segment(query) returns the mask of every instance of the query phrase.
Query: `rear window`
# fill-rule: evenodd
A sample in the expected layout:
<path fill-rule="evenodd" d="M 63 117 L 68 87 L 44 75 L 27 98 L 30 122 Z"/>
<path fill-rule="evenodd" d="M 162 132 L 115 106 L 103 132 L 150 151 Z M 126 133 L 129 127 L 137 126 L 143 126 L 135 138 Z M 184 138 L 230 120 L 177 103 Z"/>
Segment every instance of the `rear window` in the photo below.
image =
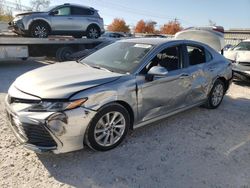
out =
<path fill-rule="evenodd" d="M 76 7 L 72 7 L 71 10 L 71 14 L 74 15 L 93 15 L 94 14 L 94 10 L 89 9 L 85 8 Z"/>

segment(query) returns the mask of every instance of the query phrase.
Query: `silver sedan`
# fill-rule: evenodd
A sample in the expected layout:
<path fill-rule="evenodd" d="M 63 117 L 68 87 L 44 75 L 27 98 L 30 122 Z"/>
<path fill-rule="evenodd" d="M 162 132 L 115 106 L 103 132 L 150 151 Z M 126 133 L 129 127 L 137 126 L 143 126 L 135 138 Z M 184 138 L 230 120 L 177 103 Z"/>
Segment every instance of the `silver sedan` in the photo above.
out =
<path fill-rule="evenodd" d="M 134 129 L 196 106 L 202 105 L 208 108 L 213 109 L 218 107 L 230 85 L 232 76 L 232 68 L 231 63 L 218 53 L 207 45 L 197 42 L 185 40 L 170 40 L 158 38 L 139 38 L 122 40 L 101 49 L 78 62 L 68 62 L 46 66 L 27 73 L 17 78 L 10 88 L 6 100 L 6 109 L 11 128 L 19 141 L 26 147 L 37 152 L 47 152 L 62 153 L 82 149 L 85 144 L 95 150 L 104 151 L 112 149 L 122 142 L 129 129 Z"/>

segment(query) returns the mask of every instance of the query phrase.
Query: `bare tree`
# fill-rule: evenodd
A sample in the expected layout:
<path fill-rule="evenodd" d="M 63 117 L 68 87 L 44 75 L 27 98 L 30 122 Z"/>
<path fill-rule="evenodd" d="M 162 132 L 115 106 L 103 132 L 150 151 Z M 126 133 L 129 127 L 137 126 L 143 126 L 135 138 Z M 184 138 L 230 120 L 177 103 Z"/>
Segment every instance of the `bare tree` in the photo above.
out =
<path fill-rule="evenodd" d="M 50 4 L 50 0 L 31 0 L 30 3 L 32 7 L 33 10 L 38 11 L 39 11 L 43 8 L 47 8 Z"/>

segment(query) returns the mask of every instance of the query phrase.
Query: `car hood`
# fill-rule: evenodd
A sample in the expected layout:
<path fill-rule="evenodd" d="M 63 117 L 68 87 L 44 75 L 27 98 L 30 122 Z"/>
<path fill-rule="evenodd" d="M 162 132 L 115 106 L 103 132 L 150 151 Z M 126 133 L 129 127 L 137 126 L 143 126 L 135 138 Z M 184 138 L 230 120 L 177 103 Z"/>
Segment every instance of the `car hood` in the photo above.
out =
<path fill-rule="evenodd" d="M 239 62 L 250 62 L 250 51 L 235 51 L 231 50 L 233 51 L 227 50 L 229 51 L 224 51 L 224 56 L 228 59 Z"/>
<path fill-rule="evenodd" d="M 43 14 L 46 12 L 36 12 L 28 11 L 26 12 L 22 12 L 15 15 L 16 16 L 21 16 L 35 14 Z"/>
<path fill-rule="evenodd" d="M 122 76 L 122 74 L 115 73 L 104 70 L 93 68 L 83 64 L 74 62 L 66 62 L 62 63 L 59 63 L 42 67 L 26 73 L 17 78 L 13 85 L 19 90 L 27 94 L 33 95 L 43 99 L 67 99 L 72 96 L 76 92 L 92 88 L 107 83 L 111 82 L 116 80 Z"/>

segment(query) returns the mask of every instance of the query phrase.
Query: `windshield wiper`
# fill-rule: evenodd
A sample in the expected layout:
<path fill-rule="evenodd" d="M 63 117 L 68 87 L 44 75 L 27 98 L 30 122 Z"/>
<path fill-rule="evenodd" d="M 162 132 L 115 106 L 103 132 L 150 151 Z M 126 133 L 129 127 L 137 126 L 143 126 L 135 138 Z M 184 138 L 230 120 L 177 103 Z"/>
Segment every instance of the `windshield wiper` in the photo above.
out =
<path fill-rule="evenodd" d="M 88 65 L 91 66 L 93 68 L 94 68 L 107 71 L 110 72 L 114 72 L 106 68 L 94 65 Z"/>

